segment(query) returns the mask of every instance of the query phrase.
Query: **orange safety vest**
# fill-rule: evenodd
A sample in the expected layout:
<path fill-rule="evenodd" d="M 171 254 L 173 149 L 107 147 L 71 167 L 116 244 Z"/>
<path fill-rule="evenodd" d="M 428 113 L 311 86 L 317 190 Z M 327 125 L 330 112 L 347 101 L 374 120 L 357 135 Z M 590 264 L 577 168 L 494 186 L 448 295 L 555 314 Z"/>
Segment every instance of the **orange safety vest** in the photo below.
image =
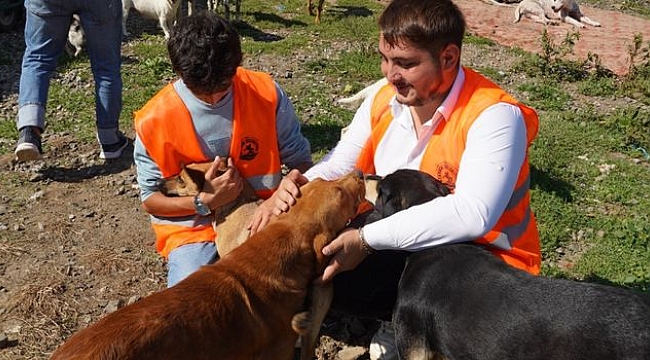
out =
<path fill-rule="evenodd" d="M 518 106 L 522 111 L 527 130 L 527 145 L 531 144 L 538 131 L 538 117 L 534 110 L 521 104 L 489 80 L 472 70 L 464 68 L 466 77 L 456 105 L 449 119 L 440 123 L 435 130 L 424 153 L 420 169 L 435 177 L 453 189 L 455 184 L 461 157 L 465 149 L 467 136 L 470 127 L 479 115 L 488 107 L 499 102 L 505 102 Z M 539 274 L 541 263 L 541 256 L 539 236 L 534 215 L 530 208 L 530 176 L 528 158 L 527 154 L 521 167 L 514 191 L 504 212 L 492 230 L 474 242 L 487 245 L 490 250 L 509 264 L 533 274 Z M 371 112 L 372 133 L 362 150 L 356 166 L 367 174 L 375 173 L 374 162 L 374 152 L 393 118 L 389 103 L 395 92 L 394 88 L 389 84 L 379 90 L 373 101 Z"/>
<path fill-rule="evenodd" d="M 276 128 L 277 89 L 274 82 L 268 74 L 238 68 L 233 80 L 233 125 L 230 150 L 230 156 L 239 172 L 251 185 L 259 197 L 268 198 L 278 186 L 281 179 L 281 167 Z M 134 115 L 135 130 L 150 156 L 160 169 L 163 177 L 168 177 L 179 173 L 183 164 L 211 161 L 202 151 L 192 121 L 189 111 L 174 89 L 171 83 L 159 92 L 138 111 Z M 211 240 L 216 237 L 209 217 L 159 217 L 151 215 L 151 220 L 156 236 L 156 248 L 162 256 L 167 257 L 170 251 L 181 245 Z"/>

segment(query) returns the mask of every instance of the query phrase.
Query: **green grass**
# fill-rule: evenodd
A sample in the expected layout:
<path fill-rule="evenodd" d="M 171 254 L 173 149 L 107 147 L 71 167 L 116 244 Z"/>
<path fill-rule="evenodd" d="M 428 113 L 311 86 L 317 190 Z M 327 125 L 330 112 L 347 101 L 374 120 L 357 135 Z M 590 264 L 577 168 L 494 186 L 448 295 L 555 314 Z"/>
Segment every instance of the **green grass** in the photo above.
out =
<path fill-rule="evenodd" d="M 575 63 L 564 61 L 562 55 L 571 51 L 575 35 L 569 34 L 563 43 L 555 44 L 542 37 L 545 53 L 537 56 L 514 48 L 510 52 L 520 61 L 510 68 L 481 67 L 477 69 L 536 109 L 540 116 L 540 131 L 530 151 L 532 174 L 532 206 L 538 221 L 544 256 L 543 273 L 547 275 L 582 279 L 647 290 L 650 286 L 650 168 L 648 161 L 650 146 L 650 66 L 647 60 L 636 65 L 628 77 L 617 77 L 601 68 L 596 57 Z M 292 98 L 304 132 L 311 142 L 314 158 L 318 159 L 336 144 L 342 127 L 349 123 L 354 112 L 336 105 L 335 99 L 354 93 L 380 77 L 377 49 L 376 17 L 383 5 L 374 0 L 338 0 L 335 6 L 328 5 L 319 26 L 307 13 L 304 1 L 291 0 L 280 3 L 251 0 L 245 2 L 242 22 L 237 24 L 246 58 L 252 62 L 252 68 L 264 68 L 270 58 L 283 66 L 275 69 L 274 76 Z M 49 125 L 48 132 L 70 132 L 84 141 L 94 141 L 94 104 L 88 58 L 82 57 L 61 63 L 58 77 L 53 81 L 48 111 Z M 132 113 L 140 107 L 158 90 L 173 78 L 162 36 L 146 36 L 124 45 L 125 61 L 123 66 L 124 102 L 121 123 L 124 128 L 132 128 Z M 4 154 L 11 151 L 16 134 L 12 119 L 0 121 L 0 148 Z M 475 46 L 488 51 L 497 45 L 492 40 L 470 35 L 465 46 Z M 63 79 L 72 74 L 88 82 L 87 86 L 73 88 Z M 571 266 L 560 266 L 570 254 Z M 0 54 L 0 62 L 6 61 L 6 56 Z M 625 5 L 634 8 L 634 1 Z"/>

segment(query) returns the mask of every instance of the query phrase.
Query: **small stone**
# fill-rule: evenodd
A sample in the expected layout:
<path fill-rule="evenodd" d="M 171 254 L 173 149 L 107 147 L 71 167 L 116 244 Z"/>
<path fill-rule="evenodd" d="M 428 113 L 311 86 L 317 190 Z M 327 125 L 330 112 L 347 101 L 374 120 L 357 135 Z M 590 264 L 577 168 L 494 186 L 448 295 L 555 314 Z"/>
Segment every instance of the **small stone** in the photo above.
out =
<path fill-rule="evenodd" d="M 120 299 L 116 300 L 110 300 L 104 309 L 104 313 L 107 314 L 111 313 L 117 310 L 123 306 L 123 300 Z"/>

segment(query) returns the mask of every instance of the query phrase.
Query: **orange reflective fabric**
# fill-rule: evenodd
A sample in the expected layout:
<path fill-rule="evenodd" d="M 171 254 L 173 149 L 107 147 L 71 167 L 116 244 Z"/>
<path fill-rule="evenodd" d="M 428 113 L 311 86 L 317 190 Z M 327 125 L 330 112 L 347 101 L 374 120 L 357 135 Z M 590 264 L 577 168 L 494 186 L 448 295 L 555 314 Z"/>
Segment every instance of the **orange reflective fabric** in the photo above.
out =
<path fill-rule="evenodd" d="M 245 178 L 281 173 L 276 125 L 277 91 L 274 83 L 269 75 L 239 68 L 233 80 L 233 130 L 230 153 L 236 167 Z M 136 131 L 148 153 L 160 169 L 163 177 L 171 176 L 179 173 L 183 164 L 209 161 L 201 149 L 189 111 L 174 89 L 171 83 L 158 92 L 141 110 L 135 112 L 134 121 Z M 216 238 L 212 226 L 189 227 L 180 225 L 152 223 L 156 236 L 156 247 L 164 258 L 175 248 L 188 243 L 201 242 Z M 273 183 L 270 189 L 256 189 L 257 195 L 266 199 L 278 185 Z"/>
<path fill-rule="evenodd" d="M 425 150 L 420 170 L 427 172 L 453 189 L 455 184 L 461 157 L 464 151 L 469 128 L 480 114 L 488 107 L 498 102 L 504 102 L 516 105 L 521 109 L 527 129 L 527 142 L 529 147 L 538 130 L 538 117 L 534 110 L 521 104 L 489 80 L 472 70 L 464 67 L 465 81 L 456 105 L 450 117 L 436 128 Z M 511 250 L 505 250 L 489 247 L 490 250 L 509 264 L 533 274 L 539 274 L 541 263 L 541 252 L 535 219 L 530 208 L 530 193 L 528 189 L 529 173 L 528 154 L 525 159 L 518 176 L 516 188 L 526 187 L 524 196 L 515 204 L 509 204 L 509 208 L 504 212 L 493 229 L 483 237 L 474 241 L 489 245 L 502 233 L 498 230 L 524 222 L 526 215 L 530 214 L 529 222 L 521 235 L 515 239 L 509 239 Z M 389 107 L 373 106 L 373 111 L 384 111 L 384 113 L 371 113 L 372 119 L 380 119 L 376 124 L 373 120 L 373 130 L 356 165 L 363 170 L 374 169 L 374 151 L 392 119 Z M 386 86 L 379 91 L 377 97 L 390 99 L 395 92 L 392 87 Z"/>
<path fill-rule="evenodd" d="M 393 118 L 390 109 L 390 101 L 395 94 L 395 90 L 389 82 L 381 88 L 376 94 L 371 105 L 371 134 L 361 151 L 355 167 L 359 169 L 365 174 L 375 174 L 376 172 L 374 165 L 374 155 L 376 148 Z"/>
<path fill-rule="evenodd" d="M 230 154 L 239 172 L 246 178 L 275 174 L 281 174 L 281 164 L 276 125 L 277 93 L 276 86 L 270 75 L 239 68 L 233 81 L 234 99 L 234 120 Z M 274 183 L 262 189 L 254 185 L 256 193 L 259 197 L 264 199 L 269 198 L 280 183 Z"/>
<path fill-rule="evenodd" d="M 158 166 L 164 177 L 168 177 L 179 173 L 183 165 L 192 163 L 209 161 L 201 149 L 196 137 L 189 111 L 174 89 L 172 84 L 168 84 L 140 109 L 134 113 L 134 120 L 135 130 L 150 156 Z"/>

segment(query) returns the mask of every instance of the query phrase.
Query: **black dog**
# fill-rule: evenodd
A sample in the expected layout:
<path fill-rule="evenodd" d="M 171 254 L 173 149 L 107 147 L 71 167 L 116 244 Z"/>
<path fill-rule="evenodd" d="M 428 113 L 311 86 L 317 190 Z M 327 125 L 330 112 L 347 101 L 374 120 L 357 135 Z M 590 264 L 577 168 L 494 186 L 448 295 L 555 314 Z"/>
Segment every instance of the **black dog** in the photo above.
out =
<path fill-rule="evenodd" d="M 632 359 L 650 359 L 650 297 L 645 294 L 610 286 L 534 276 L 508 265 L 482 247 L 470 244 L 454 244 L 417 252 L 409 257 L 401 279 L 393 319 L 398 350 L 401 359 L 418 359 L 553 360 L 576 359 L 593 360 Z M 381 209 L 374 216 L 385 216 L 442 195 L 439 182 L 429 176 L 401 170 L 380 180 L 377 203 Z M 427 186 L 415 185 L 417 181 L 429 182 Z"/>
<path fill-rule="evenodd" d="M 374 202 L 374 209 L 365 221 L 366 224 L 376 221 L 412 206 L 427 202 L 437 197 L 448 195 L 450 192 L 449 188 L 430 175 L 421 171 L 408 169 L 400 169 L 377 181 L 377 197 Z"/>

